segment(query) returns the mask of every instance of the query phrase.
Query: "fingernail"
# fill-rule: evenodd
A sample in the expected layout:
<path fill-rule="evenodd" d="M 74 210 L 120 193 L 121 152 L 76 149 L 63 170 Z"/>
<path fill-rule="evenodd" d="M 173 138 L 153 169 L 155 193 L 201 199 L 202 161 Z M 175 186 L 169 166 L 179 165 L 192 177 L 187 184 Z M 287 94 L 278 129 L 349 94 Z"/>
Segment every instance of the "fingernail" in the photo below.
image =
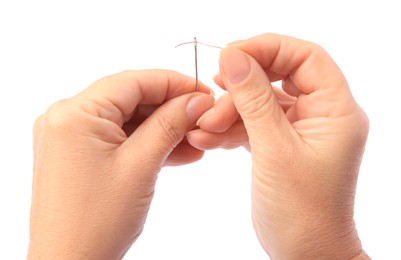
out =
<path fill-rule="evenodd" d="M 220 72 L 217 72 L 213 77 L 212 79 L 215 81 L 220 79 L 221 77 L 221 76 Z"/>
<path fill-rule="evenodd" d="M 210 90 L 209 96 L 210 95 L 213 97 L 215 97 L 215 91 L 214 93 L 213 89 L 210 88 L 209 90 Z"/>
<path fill-rule="evenodd" d="M 222 81 L 220 72 L 216 73 L 213 77 L 213 81 L 218 85 L 222 85 L 221 84 Z"/>
<path fill-rule="evenodd" d="M 221 52 L 220 61 L 221 70 L 227 78 L 231 84 L 238 84 L 245 80 L 249 74 L 250 70 L 250 63 L 248 57 L 243 52 L 238 49 L 234 47 L 228 47 Z"/>
<path fill-rule="evenodd" d="M 215 108 L 214 107 L 210 109 L 203 114 L 199 119 L 196 124 L 198 126 L 199 126 L 201 121 L 207 117 L 208 117 L 214 113 L 215 112 Z"/>
<path fill-rule="evenodd" d="M 200 117 L 205 113 L 206 109 L 210 108 L 211 99 L 210 96 L 206 95 L 202 94 L 204 95 L 198 95 L 190 99 L 187 104 L 186 109 L 187 114 L 188 118 L 191 122 L 197 122 L 199 118 Z"/>

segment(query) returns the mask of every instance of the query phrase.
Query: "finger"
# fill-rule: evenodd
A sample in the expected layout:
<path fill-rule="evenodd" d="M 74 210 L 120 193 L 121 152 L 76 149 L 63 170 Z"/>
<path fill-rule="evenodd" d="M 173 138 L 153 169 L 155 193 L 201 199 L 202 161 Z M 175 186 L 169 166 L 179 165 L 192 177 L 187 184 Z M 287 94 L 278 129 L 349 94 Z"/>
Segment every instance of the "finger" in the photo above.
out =
<path fill-rule="evenodd" d="M 41 115 L 35 120 L 33 128 L 33 163 L 36 164 L 37 156 L 38 145 L 42 126 L 43 120 L 44 115 Z M 36 185 L 36 174 L 34 174 L 32 180 L 32 188 L 34 192 Z"/>
<path fill-rule="evenodd" d="M 238 119 L 238 113 L 233 102 L 231 97 L 228 93 L 224 93 L 216 103 L 214 107 L 201 116 L 197 124 L 202 130 L 213 133 L 221 133 L 228 130 Z M 278 103 L 285 113 L 295 102 L 297 98 L 287 95 L 282 89 L 273 86 L 273 91 Z"/>
<path fill-rule="evenodd" d="M 277 101 L 280 106 L 284 112 L 287 112 L 288 109 L 296 103 L 297 98 L 289 95 L 281 89 L 277 87 L 273 86 L 273 91 Z"/>
<path fill-rule="evenodd" d="M 200 150 L 210 150 L 219 148 L 228 149 L 233 149 L 238 147 L 243 146 L 248 149 L 249 145 L 247 132 L 242 121 L 238 121 L 231 126 L 228 130 L 222 133 L 215 133 L 204 131 L 200 129 L 197 129 L 187 133 L 187 139 L 189 143 L 194 147 Z"/>
<path fill-rule="evenodd" d="M 35 152 L 36 150 L 36 149 L 40 132 L 41 127 L 43 118 L 43 115 L 41 115 L 35 120 L 33 128 L 33 148 Z"/>
<path fill-rule="evenodd" d="M 279 75 L 273 72 L 269 71 L 265 71 L 270 81 L 273 82 L 281 80 L 284 77 L 281 75 Z M 220 73 L 217 73 L 213 78 L 213 80 L 218 86 L 224 90 L 226 90 L 226 89 L 222 80 Z"/>
<path fill-rule="evenodd" d="M 144 70 L 140 71 L 125 71 L 102 79 L 98 81 L 78 95 L 81 104 L 88 112 L 102 118 L 110 120 L 116 123 L 120 126 L 129 119 L 138 104 L 151 105 L 159 105 L 168 100 L 186 93 L 194 92 L 195 88 L 195 79 L 172 71 L 160 70 Z M 210 89 L 200 82 L 198 91 L 210 94 Z"/>
<path fill-rule="evenodd" d="M 312 43 L 289 37 L 273 34 L 264 34 L 250 39 L 234 45 L 250 55 L 261 65 L 266 72 L 272 72 L 281 75 L 281 79 L 288 82 L 284 82 L 284 90 L 288 90 L 290 94 L 298 97 L 296 105 L 290 108 L 289 112 L 293 121 L 316 117 L 337 117 L 347 115 L 351 111 L 356 109 L 356 103 L 352 96 L 345 78 L 339 68 L 327 53 L 318 45 Z"/>
<path fill-rule="evenodd" d="M 293 97 L 297 97 L 300 93 L 298 89 L 292 90 L 287 90 L 291 88 L 296 88 L 295 86 L 290 79 L 286 79 L 282 81 L 283 88 L 281 89 L 278 87 L 273 86 L 273 89 L 275 94 L 277 98 L 284 102 L 287 101 L 293 103 L 297 99 Z M 225 90 L 226 90 L 220 74 L 220 72 L 213 77 L 214 82 L 221 88 Z M 274 82 L 269 78 L 271 77 L 268 77 L 270 82 Z M 284 88 L 286 88 L 285 93 L 283 90 Z"/>
<path fill-rule="evenodd" d="M 239 43 L 232 45 L 242 50 L 255 58 L 260 65 L 267 71 L 275 74 L 282 79 L 289 77 L 298 89 L 302 92 L 307 94 L 319 89 L 325 89 L 347 90 L 347 83 L 343 82 L 338 83 L 339 79 L 344 78 L 339 68 L 326 52 L 319 46 L 313 43 L 285 36 L 273 34 L 263 34 Z"/>
<path fill-rule="evenodd" d="M 218 133 L 224 132 L 236 122 L 238 118 L 238 113 L 229 94 L 225 93 L 219 98 L 214 107 L 201 116 L 197 123 L 197 125 L 203 130 Z M 123 128 L 127 136 L 131 135 L 138 126 L 156 110 L 159 106 L 151 105 L 138 105 L 132 118 L 124 124 Z M 289 95 L 280 88 L 273 86 L 273 91 L 279 104 L 285 113 L 295 102 L 296 98 Z"/>
<path fill-rule="evenodd" d="M 216 74 L 213 78 L 213 81 L 221 88 L 224 90 L 226 90 L 226 89 L 222 80 L 220 73 Z"/>
<path fill-rule="evenodd" d="M 264 71 L 255 59 L 235 47 L 229 47 L 222 50 L 220 58 L 220 69 L 222 78 L 225 85 L 231 96 L 236 108 L 244 122 L 249 138 L 250 144 L 253 150 L 253 142 L 258 143 L 263 142 L 279 144 L 281 140 L 287 139 L 292 129 L 283 111 L 277 101 L 274 94 L 271 84 Z"/>
<path fill-rule="evenodd" d="M 122 128 L 124 131 L 126 136 L 130 136 L 142 122 L 146 120 L 158 107 L 159 106 L 153 105 L 138 105 L 131 117 L 127 122 L 124 122 L 124 124 Z"/>
<path fill-rule="evenodd" d="M 121 165 L 130 165 L 134 167 L 139 164 L 144 167 L 143 173 L 155 172 L 156 174 L 165 163 L 170 154 L 173 156 L 180 154 L 181 158 L 175 162 L 193 161 L 199 158 L 199 154 L 193 151 L 184 159 L 181 152 L 173 153 L 173 151 L 182 140 L 187 132 L 195 127 L 196 122 L 200 116 L 214 105 L 214 97 L 200 93 L 190 93 L 172 99 L 164 103 L 151 114 L 142 124 L 137 127 L 135 131 L 117 150 L 116 157 Z M 141 176 L 141 178 L 152 179 L 156 176 Z M 169 160 L 166 165 L 172 164 L 175 160 Z M 184 149 L 180 147 L 177 149 Z"/>
<path fill-rule="evenodd" d="M 199 160 L 203 157 L 204 153 L 204 151 L 195 148 L 191 145 L 185 140 L 184 140 L 170 153 L 165 163 L 164 162 L 164 166 L 177 166 L 192 163 Z"/>
<path fill-rule="evenodd" d="M 296 97 L 300 96 L 302 93 L 296 86 L 290 78 L 288 78 L 282 81 L 282 88 L 287 94 L 291 96 Z"/>
<path fill-rule="evenodd" d="M 220 133 L 226 131 L 230 126 L 236 122 L 238 117 L 238 113 L 233 102 L 231 97 L 228 93 L 224 93 L 219 99 L 216 103 L 214 107 L 208 111 L 198 120 L 197 125 L 203 130 L 216 133 Z"/>

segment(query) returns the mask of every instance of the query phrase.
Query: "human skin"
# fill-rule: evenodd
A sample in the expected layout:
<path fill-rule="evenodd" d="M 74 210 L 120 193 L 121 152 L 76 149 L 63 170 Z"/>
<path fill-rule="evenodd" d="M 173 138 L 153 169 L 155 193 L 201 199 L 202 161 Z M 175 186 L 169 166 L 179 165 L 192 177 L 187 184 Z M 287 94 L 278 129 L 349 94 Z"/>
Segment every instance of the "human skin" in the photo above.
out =
<path fill-rule="evenodd" d="M 355 101 L 344 76 L 330 56 L 318 45 L 297 39 L 273 34 L 264 34 L 247 40 L 236 42 L 222 50 L 220 58 L 220 73 L 215 79 L 216 83 L 228 91 L 197 123 L 201 127 L 188 133 L 187 138 L 190 144 L 202 150 L 243 146 L 252 153 L 252 217 L 255 231 L 262 246 L 272 259 L 370 259 L 363 251 L 354 222 L 354 201 L 359 169 L 368 133 L 369 123 L 365 114 Z M 282 90 L 272 86 L 272 82 L 282 80 Z"/>
<path fill-rule="evenodd" d="M 202 114 L 213 106 L 214 100 L 206 86 L 200 84 L 200 92 L 194 93 L 195 79 L 174 72 L 159 70 L 127 71 L 101 79 L 75 97 L 55 103 L 36 121 L 34 129 L 34 168 L 30 230 L 30 242 L 28 259 L 121 259 L 142 232 L 154 191 L 154 186 L 160 169 L 166 165 L 180 165 L 190 163 L 200 159 L 204 152 L 194 148 L 185 141 L 185 134 L 195 127 L 196 122 Z"/>
<path fill-rule="evenodd" d="M 34 174 L 31 219 L 31 236 L 28 259 L 121 259 L 142 231 L 154 190 L 157 174 L 164 165 L 179 165 L 196 161 L 203 156 L 202 150 L 243 146 L 252 152 L 253 167 L 252 178 L 252 210 L 254 226 L 261 244 L 272 259 L 364 259 L 369 257 L 363 252 L 353 220 L 353 204 L 358 173 L 368 130 L 368 120 L 352 97 L 344 76 L 325 51 L 315 44 L 277 35 L 267 34 L 234 44 L 222 51 L 220 63 L 220 75 L 215 81 L 229 91 L 213 106 L 213 97 L 199 93 L 192 93 L 195 83 L 194 79 L 169 71 L 130 71 L 104 78 L 73 98 L 56 103 L 36 122 L 34 132 Z M 271 87 L 270 82 L 283 80 L 283 90 Z M 201 129 L 187 133 L 188 144 L 183 136 L 195 126 L 196 120 Z M 210 93 L 206 86 L 200 85 L 201 92 Z"/>

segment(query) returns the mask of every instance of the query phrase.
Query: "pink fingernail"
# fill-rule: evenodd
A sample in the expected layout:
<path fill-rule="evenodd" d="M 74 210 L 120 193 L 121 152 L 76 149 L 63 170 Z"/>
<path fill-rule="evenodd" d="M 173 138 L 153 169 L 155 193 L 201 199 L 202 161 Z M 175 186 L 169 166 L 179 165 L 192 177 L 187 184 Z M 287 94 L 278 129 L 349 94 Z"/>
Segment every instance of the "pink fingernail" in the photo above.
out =
<path fill-rule="evenodd" d="M 196 122 L 200 116 L 201 117 L 204 114 L 208 103 L 210 104 L 210 97 L 206 95 L 202 95 L 196 96 L 189 100 L 189 101 L 186 107 L 188 118 L 191 122 Z"/>
<path fill-rule="evenodd" d="M 196 124 L 198 126 L 199 126 L 201 121 L 205 118 L 210 116 L 211 115 L 215 112 L 215 108 L 214 107 L 210 109 L 203 114 L 199 119 Z"/>
<path fill-rule="evenodd" d="M 222 51 L 220 59 L 220 65 L 222 70 L 227 78 L 231 83 L 235 85 L 240 83 L 247 78 L 250 72 L 250 62 L 246 55 L 240 50 L 234 47 L 228 47 Z"/>

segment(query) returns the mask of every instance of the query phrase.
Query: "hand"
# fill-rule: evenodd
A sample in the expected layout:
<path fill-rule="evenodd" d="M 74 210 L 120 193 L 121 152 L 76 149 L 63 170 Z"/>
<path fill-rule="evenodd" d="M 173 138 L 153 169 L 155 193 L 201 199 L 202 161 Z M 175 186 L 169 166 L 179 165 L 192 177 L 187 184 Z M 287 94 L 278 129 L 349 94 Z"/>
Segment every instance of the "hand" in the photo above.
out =
<path fill-rule="evenodd" d="M 183 138 L 187 132 L 193 128 L 200 115 L 213 106 L 214 102 L 213 97 L 204 93 L 210 93 L 209 89 L 201 84 L 200 89 L 203 93 L 192 93 L 196 80 L 170 71 L 153 70 L 124 72 L 100 80 L 78 95 L 68 100 L 61 101 L 51 106 L 47 112 L 37 120 L 34 129 L 34 173 L 30 231 L 31 237 L 28 257 L 35 259 L 121 259 L 126 252 L 142 231 L 153 194 L 157 175 L 162 166 L 186 164 L 200 159 L 204 153 L 189 145 Z"/>
<path fill-rule="evenodd" d="M 343 74 L 326 52 L 315 44 L 292 38 L 270 34 L 266 34 L 230 45 L 221 52 L 220 63 L 220 75 L 216 82 L 228 90 L 229 95 L 223 96 L 212 109 L 198 121 L 200 128 L 187 134 L 188 142 L 199 149 L 228 148 L 244 145 L 252 152 L 252 214 L 255 231 L 262 246 L 273 259 L 350 259 L 357 256 L 364 256 L 353 219 L 354 198 L 359 168 L 368 132 L 368 118 L 353 98 Z M 271 82 L 282 80 L 283 91 L 272 87 Z M 236 110 L 240 116 L 238 120 Z"/>

